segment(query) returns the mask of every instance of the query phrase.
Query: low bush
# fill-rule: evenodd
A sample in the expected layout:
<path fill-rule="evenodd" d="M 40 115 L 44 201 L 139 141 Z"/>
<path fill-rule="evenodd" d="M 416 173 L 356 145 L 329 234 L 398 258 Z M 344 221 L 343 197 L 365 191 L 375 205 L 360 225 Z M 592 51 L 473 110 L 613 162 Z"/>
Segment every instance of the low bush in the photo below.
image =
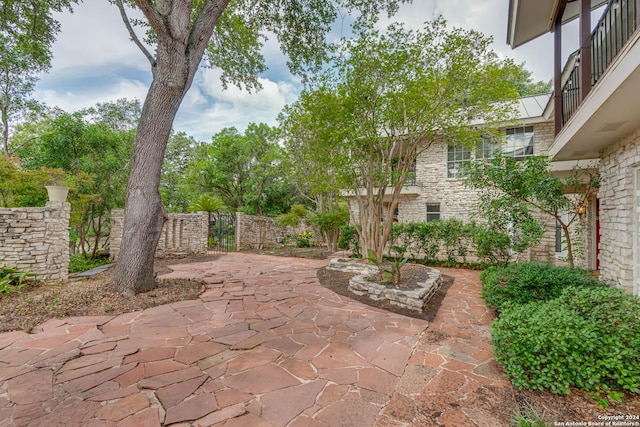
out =
<path fill-rule="evenodd" d="M 619 402 L 623 396 L 622 390 L 640 394 L 640 300 L 619 290 L 607 287 L 566 287 L 558 298 L 549 301 L 507 306 L 492 326 L 492 343 L 495 347 L 496 360 L 501 363 L 514 385 L 520 388 L 547 389 L 559 394 L 568 394 L 571 386 L 590 393 L 605 407 L 609 400 Z"/>
<path fill-rule="evenodd" d="M 340 235 L 338 241 L 338 248 L 345 250 L 351 250 L 354 257 L 361 257 L 361 253 L 360 242 L 358 232 L 355 226 L 349 225 L 345 225 L 340 228 Z"/>
<path fill-rule="evenodd" d="M 492 267 L 484 271 L 481 276 L 482 286 L 482 296 L 488 307 L 501 312 L 507 304 L 515 304 L 519 305 L 537 301 L 546 301 L 558 297 L 565 288 L 570 286 L 581 287 L 605 287 L 604 283 L 590 275 L 588 271 L 578 268 L 554 266 L 541 263 L 516 263 L 501 267 Z"/>

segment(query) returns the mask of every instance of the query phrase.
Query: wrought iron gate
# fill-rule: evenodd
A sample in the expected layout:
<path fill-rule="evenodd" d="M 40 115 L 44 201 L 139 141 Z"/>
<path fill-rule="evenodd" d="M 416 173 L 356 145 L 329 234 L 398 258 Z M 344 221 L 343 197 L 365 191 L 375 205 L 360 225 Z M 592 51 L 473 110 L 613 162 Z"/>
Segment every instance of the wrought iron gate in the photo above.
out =
<path fill-rule="evenodd" d="M 211 213 L 210 218 L 209 245 L 209 251 L 214 253 L 221 254 L 231 251 L 235 251 L 236 217 L 232 214 Z"/>

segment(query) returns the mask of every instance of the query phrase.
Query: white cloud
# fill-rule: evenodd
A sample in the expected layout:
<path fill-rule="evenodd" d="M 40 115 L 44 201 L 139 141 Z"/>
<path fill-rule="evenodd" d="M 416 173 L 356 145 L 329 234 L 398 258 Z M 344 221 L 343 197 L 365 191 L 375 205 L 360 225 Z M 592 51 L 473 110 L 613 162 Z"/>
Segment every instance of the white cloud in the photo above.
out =
<path fill-rule="evenodd" d="M 71 112 L 94 106 L 98 103 L 103 103 L 117 100 L 121 98 L 138 99 L 143 102 L 148 89 L 146 84 L 136 80 L 120 79 L 113 84 L 108 86 L 102 86 L 96 85 L 93 90 L 87 91 L 60 90 L 48 89 L 36 92 L 36 98 L 49 106 L 56 106 L 61 108 L 66 111 Z"/>
<path fill-rule="evenodd" d="M 270 125 L 275 125 L 278 114 L 286 104 L 293 102 L 298 97 L 298 87 L 291 82 L 283 81 L 277 82 L 263 78 L 258 79 L 264 88 L 260 91 L 251 93 L 230 85 L 227 90 L 223 90 L 220 81 L 220 70 L 204 69 L 199 72 L 194 82 L 194 86 L 188 94 L 182 106 L 175 124 L 176 130 L 183 130 L 202 140 L 209 141 L 212 135 L 227 127 L 235 127 L 242 132 L 249 123 L 266 123 Z M 203 108 L 203 100 L 210 100 L 208 106 Z"/>

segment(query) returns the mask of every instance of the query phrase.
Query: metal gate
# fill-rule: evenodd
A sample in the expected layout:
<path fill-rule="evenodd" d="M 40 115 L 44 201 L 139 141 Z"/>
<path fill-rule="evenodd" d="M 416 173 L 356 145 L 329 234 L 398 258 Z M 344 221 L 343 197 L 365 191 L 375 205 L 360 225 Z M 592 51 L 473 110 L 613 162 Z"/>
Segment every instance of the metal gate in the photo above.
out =
<path fill-rule="evenodd" d="M 218 254 L 222 254 L 231 251 L 235 251 L 236 247 L 235 243 L 236 223 L 236 216 L 232 214 L 210 213 L 209 247 L 209 251 Z"/>

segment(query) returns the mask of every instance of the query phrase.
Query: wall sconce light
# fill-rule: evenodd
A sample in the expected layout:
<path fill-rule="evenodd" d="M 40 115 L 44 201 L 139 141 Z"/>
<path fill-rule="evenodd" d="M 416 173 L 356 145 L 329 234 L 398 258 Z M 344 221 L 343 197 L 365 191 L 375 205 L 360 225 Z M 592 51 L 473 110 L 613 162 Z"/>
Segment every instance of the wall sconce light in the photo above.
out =
<path fill-rule="evenodd" d="M 586 205 L 583 204 L 579 206 L 577 211 L 578 215 L 580 215 L 581 216 L 586 214 L 587 209 Z"/>

